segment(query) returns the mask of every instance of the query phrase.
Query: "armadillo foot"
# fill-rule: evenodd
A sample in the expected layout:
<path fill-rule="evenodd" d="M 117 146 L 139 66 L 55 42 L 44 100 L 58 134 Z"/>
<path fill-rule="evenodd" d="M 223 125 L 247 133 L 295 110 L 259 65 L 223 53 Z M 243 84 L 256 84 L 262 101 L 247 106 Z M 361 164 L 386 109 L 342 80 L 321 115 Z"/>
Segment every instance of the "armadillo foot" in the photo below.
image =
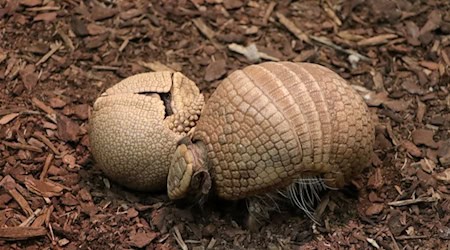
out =
<path fill-rule="evenodd" d="M 248 210 L 248 215 L 246 223 L 249 230 L 253 232 L 259 231 L 259 228 L 265 224 L 270 221 L 270 214 L 273 212 L 281 212 L 280 208 L 277 204 L 280 202 L 279 197 L 275 196 L 271 194 L 264 194 L 266 195 L 254 196 L 250 197 L 246 199 L 247 208 Z"/>

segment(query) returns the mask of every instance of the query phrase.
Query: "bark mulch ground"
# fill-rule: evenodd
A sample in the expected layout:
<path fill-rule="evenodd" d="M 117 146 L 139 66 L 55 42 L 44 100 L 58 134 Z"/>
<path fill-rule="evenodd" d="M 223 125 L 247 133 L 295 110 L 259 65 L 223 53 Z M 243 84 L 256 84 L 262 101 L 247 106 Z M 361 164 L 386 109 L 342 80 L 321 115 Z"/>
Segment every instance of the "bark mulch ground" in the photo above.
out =
<path fill-rule="evenodd" d="M 450 69 L 450 3 L 445 0 L 417 1 L 395 0 L 325 0 L 321 1 L 205 0 L 130 1 L 110 0 L 81 1 L 77 0 L 0 0 L 0 249 L 297 249 L 447 249 L 450 236 Z M 245 226 L 241 203 L 209 202 L 204 209 L 171 203 L 164 193 L 150 194 L 131 192 L 107 180 L 95 166 L 89 151 L 88 120 L 93 102 L 104 90 L 125 77 L 141 72 L 165 70 L 180 71 L 196 82 L 206 95 L 212 92 L 220 81 L 234 70 L 253 63 L 279 60 L 320 63 L 339 73 L 363 95 L 377 121 L 375 151 L 372 165 L 347 189 L 325 193 L 319 206 L 321 217 L 320 225 L 315 225 L 301 213 L 292 211 L 274 215 L 272 221 L 256 233 L 250 233 Z"/>

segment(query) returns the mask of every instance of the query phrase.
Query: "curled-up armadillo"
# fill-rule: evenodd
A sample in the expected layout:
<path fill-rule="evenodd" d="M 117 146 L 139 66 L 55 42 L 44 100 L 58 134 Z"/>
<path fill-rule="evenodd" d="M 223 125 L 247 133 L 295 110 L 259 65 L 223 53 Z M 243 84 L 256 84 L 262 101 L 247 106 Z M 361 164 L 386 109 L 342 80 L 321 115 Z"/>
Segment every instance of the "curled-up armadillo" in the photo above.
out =
<path fill-rule="evenodd" d="M 172 156 L 176 148 L 176 142 L 186 135 L 196 124 L 204 103 L 204 98 L 195 84 L 181 73 L 160 72 L 138 74 L 128 77 L 107 90 L 96 100 L 90 121 L 89 132 L 91 150 L 97 166 L 110 178 L 114 181 L 129 188 L 142 191 L 152 191 L 165 189 L 167 176 Z"/>
<path fill-rule="evenodd" d="M 190 142 L 183 142 L 178 145 L 169 173 L 167 186 L 170 199 L 179 199 L 195 193 L 205 195 L 212 190 L 219 198 L 234 200 L 256 196 L 273 192 L 282 192 L 302 209 L 307 210 L 302 193 L 302 189 L 320 186 L 338 188 L 342 187 L 369 164 L 374 140 L 374 129 L 368 109 L 362 98 L 337 74 L 322 66 L 308 63 L 273 62 L 250 66 L 234 72 L 224 79 L 206 103 Z"/>

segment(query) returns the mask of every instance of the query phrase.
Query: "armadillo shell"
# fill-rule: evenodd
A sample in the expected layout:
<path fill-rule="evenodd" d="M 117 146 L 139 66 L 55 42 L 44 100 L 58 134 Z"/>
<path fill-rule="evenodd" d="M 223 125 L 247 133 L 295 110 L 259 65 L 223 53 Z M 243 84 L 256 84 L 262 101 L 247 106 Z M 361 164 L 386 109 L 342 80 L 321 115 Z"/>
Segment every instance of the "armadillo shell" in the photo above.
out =
<path fill-rule="evenodd" d="M 237 199 L 274 190 L 290 185 L 293 181 L 303 177 L 319 176 L 331 187 L 341 187 L 363 168 L 367 166 L 370 160 L 374 138 L 374 129 L 367 106 L 359 95 L 340 76 L 328 69 L 317 64 L 281 62 L 252 65 L 232 73 L 222 82 L 211 96 L 204 108 L 194 134 L 193 141 L 203 141 L 207 148 L 208 164 L 217 195 L 226 199 Z"/>

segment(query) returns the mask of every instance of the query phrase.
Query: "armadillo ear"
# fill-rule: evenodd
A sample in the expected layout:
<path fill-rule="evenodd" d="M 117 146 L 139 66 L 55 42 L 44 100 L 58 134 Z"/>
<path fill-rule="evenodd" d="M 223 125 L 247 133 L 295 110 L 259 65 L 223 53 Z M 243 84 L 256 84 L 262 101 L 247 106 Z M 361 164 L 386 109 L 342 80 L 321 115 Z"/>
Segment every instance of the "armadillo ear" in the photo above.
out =
<path fill-rule="evenodd" d="M 209 172 L 205 169 L 199 169 L 193 174 L 191 182 L 191 189 L 194 190 L 200 190 L 201 194 L 206 195 L 208 194 L 211 188 L 211 178 Z"/>
<path fill-rule="evenodd" d="M 179 144 L 174 154 L 171 166 L 170 166 L 168 175 L 167 184 L 167 190 L 169 198 L 174 200 L 184 198 L 188 194 L 193 173 L 193 168 L 194 158 L 191 151 L 187 149 L 187 145 L 184 144 Z"/>

